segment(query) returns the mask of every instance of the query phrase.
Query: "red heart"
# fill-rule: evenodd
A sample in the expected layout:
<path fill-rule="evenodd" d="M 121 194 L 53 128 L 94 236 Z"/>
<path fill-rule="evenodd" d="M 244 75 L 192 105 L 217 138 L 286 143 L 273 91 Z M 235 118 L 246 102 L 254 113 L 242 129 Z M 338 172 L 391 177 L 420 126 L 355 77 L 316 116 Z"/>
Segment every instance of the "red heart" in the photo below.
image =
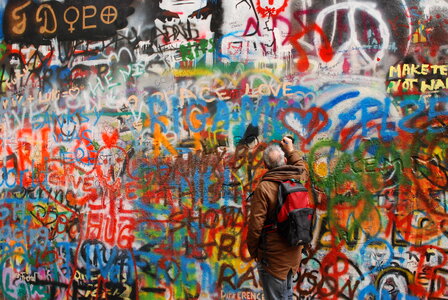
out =
<path fill-rule="evenodd" d="M 327 125 L 328 121 L 328 116 L 326 112 L 321 108 L 313 107 L 307 110 L 304 110 L 296 108 L 288 108 L 282 111 L 279 116 L 282 122 L 286 128 L 293 132 L 301 139 L 303 144 L 308 144 L 321 129 Z M 308 134 L 305 136 L 299 132 L 299 128 L 295 128 L 290 124 L 286 118 L 288 114 L 293 114 L 295 119 L 299 121 L 305 128 Z"/>

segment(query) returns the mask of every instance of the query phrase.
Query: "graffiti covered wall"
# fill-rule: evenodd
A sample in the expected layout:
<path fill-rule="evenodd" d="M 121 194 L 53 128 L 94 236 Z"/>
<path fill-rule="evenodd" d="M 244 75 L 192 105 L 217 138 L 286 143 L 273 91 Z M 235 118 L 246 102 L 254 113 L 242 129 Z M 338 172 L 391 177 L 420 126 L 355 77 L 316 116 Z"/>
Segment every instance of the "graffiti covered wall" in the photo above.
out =
<path fill-rule="evenodd" d="M 250 258 L 245 244 L 250 203 L 247 198 L 265 172 L 261 158 L 263 150 L 286 134 L 292 134 L 309 165 L 314 198 L 318 209 L 313 245 L 303 256 L 301 269 L 295 278 L 297 299 L 448 299 L 447 212 L 448 167 L 447 154 L 448 3 L 443 0 L 375 0 L 370 1 L 304 0 L 66 0 L 60 1 L 2 0 L 1 4 L 0 85 L 0 294 L 3 299 L 263 299 L 254 262 Z"/>

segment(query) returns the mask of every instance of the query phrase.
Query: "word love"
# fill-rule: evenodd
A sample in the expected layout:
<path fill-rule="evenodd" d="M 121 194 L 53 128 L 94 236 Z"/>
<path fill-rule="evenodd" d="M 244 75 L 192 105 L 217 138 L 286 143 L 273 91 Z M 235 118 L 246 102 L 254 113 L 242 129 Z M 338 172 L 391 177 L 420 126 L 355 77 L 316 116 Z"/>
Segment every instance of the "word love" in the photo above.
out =
<path fill-rule="evenodd" d="M 5 39 L 9 42 L 35 42 L 58 37 L 59 40 L 94 39 L 103 39 L 115 35 L 117 30 L 126 27 L 126 17 L 133 13 L 133 9 L 128 7 L 131 0 L 119 1 L 109 1 L 105 2 L 101 1 L 79 3 L 76 1 L 70 3 L 70 5 L 55 1 L 50 1 L 39 4 L 33 1 L 29 0 L 27 1 L 9 1 L 5 9 L 4 27 Z"/>
<path fill-rule="evenodd" d="M 153 93 L 152 96 L 157 96 L 165 101 L 169 101 L 170 97 L 174 95 L 180 100 L 181 104 L 185 103 L 189 99 L 204 100 L 202 101 L 211 102 L 221 100 L 221 101 L 241 98 L 241 97 L 246 95 L 252 97 L 268 96 L 279 97 L 291 97 L 295 95 L 293 83 L 289 82 L 282 82 L 284 83 L 272 84 L 261 84 L 255 87 L 252 87 L 248 84 L 238 88 L 223 88 L 215 89 L 208 87 L 202 87 L 196 92 L 186 88 L 181 88 L 178 90 L 174 90 L 158 92 Z"/>

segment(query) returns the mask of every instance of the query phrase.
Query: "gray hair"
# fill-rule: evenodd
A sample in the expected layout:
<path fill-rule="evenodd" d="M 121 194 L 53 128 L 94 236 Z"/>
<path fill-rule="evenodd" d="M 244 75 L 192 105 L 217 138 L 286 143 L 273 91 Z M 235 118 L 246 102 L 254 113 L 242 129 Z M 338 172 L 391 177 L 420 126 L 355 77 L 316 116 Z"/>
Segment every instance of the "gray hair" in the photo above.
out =
<path fill-rule="evenodd" d="M 263 159 L 268 169 L 271 169 L 285 165 L 285 155 L 283 151 L 280 146 L 276 144 L 272 144 L 265 149 L 263 155 Z"/>

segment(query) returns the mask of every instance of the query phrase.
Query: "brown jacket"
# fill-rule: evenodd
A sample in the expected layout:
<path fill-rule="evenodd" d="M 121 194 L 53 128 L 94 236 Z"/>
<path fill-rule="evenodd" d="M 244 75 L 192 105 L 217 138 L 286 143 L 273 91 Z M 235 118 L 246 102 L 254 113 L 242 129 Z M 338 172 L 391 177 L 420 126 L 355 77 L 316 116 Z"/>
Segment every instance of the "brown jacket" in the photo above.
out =
<path fill-rule="evenodd" d="M 293 151 L 287 156 L 287 165 L 269 170 L 263 177 L 261 182 L 255 190 L 254 195 L 251 200 L 251 204 L 249 220 L 248 236 L 247 240 L 248 248 L 251 257 L 259 262 L 263 259 L 268 264 L 263 266 L 263 268 L 278 279 L 285 280 L 290 269 L 297 271 L 300 263 L 302 246 L 289 246 L 285 240 L 275 231 L 267 234 L 266 243 L 266 250 L 260 249 L 259 241 L 262 229 L 265 223 L 266 217 L 273 221 L 277 202 L 278 183 L 265 180 L 282 180 L 294 178 L 303 181 L 308 181 L 308 170 L 304 161 L 301 157 L 298 151 Z"/>

